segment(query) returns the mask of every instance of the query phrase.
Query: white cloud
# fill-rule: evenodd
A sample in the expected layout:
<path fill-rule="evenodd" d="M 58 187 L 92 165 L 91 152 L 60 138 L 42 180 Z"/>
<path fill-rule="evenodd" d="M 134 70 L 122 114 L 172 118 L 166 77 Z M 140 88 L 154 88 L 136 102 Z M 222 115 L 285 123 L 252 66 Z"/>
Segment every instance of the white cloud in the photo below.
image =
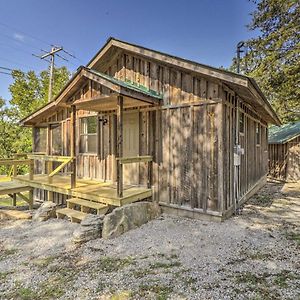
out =
<path fill-rule="evenodd" d="M 17 40 L 23 42 L 24 42 L 25 37 L 21 34 L 17 33 L 14 33 L 13 37 Z"/>

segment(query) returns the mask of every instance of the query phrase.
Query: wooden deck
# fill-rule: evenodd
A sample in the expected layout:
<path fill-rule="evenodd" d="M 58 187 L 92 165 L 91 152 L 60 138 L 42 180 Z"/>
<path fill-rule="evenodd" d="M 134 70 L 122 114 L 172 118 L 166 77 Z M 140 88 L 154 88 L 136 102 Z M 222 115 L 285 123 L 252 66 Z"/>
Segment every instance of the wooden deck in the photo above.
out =
<path fill-rule="evenodd" d="M 82 198 L 115 206 L 120 206 L 151 197 L 152 193 L 151 189 L 133 186 L 124 186 L 123 197 L 117 197 L 117 187 L 113 184 L 104 182 L 100 182 L 95 180 L 77 179 L 76 188 L 71 189 L 70 177 L 57 175 L 53 177 L 52 183 L 48 183 L 47 175 L 35 175 L 33 180 L 30 180 L 28 175 L 16 176 L 13 182 L 36 188 L 42 189 L 67 195 L 74 197 Z"/>
<path fill-rule="evenodd" d="M 32 189 L 33 188 L 28 185 L 20 182 L 12 181 L 2 181 L 4 182 L 0 182 L 0 195 L 5 195 L 10 194 L 19 193 L 32 190 Z"/>

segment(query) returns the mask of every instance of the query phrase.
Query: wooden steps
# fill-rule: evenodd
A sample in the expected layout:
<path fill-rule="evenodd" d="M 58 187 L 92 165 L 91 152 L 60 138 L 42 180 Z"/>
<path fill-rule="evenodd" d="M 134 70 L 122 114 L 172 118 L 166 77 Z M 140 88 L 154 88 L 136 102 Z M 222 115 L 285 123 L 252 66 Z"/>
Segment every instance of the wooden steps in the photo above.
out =
<path fill-rule="evenodd" d="M 57 218 L 63 218 L 67 216 L 71 221 L 72 222 L 80 223 L 90 212 L 91 214 L 91 209 L 96 211 L 98 215 L 103 214 L 104 214 L 108 211 L 109 207 L 109 205 L 101 203 L 91 201 L 79 198 L 71 198 L 67 200 L 67 207 L 65 208 L 58 209 L 56 212 Z M 80 210 L 75 209 L 79 206 Z"/>
<path fill-rule="evenodd" d="M 81 212 L 88 213 L 89 213 L 91 209 L 96 210 L 96 211 L 98 215 L 103 214 L 104 214 L 108 211 L 109 205 L 97 202 L 95 202 L 78 198 L 72 198 L 67 200 L 67 208 L 74 209 L 76 205 L 77 206 L 80 206 Z"/>
<path fill-rule="evenodd" d="M 61 219 L 67 216 L 71 221 L 72 222 L 80 223 L 88 214 L 80 211 L 75 210 L 68 208 L 57 209 L 56 214 L 58 219 Z"/>

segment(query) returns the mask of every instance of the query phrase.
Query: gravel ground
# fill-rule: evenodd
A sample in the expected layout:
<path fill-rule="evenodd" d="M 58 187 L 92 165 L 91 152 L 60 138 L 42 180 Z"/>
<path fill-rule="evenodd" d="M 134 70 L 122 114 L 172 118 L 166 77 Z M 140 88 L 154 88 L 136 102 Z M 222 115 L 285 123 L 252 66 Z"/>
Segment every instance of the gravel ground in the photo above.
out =
<path fill-rule="evenodd" d="M 79 246 L 73 245 L 71 241 L 72 234 L 77 225 L 63 220 L 52 220 L 41 223 L 34 223 L 30 221 L 0 221 L 0 299 L 162 299 L 300 299 L 300 223 L 300 183 L 283 185 L 276 183 L 269 183 L 248 202 L 239 214 L 222 223 L 207 222 L 163 215 L 159 218 L 125 234 L 118 238 L 106 241 L 98 239 Z"/>

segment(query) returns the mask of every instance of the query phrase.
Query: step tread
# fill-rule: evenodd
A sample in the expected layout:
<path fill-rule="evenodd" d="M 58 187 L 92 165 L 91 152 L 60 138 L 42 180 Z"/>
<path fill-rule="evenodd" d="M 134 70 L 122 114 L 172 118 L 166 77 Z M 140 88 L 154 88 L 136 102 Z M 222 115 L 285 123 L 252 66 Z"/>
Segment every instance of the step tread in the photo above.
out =
<path fill-rule="evenodd" d="M 78 205 L 95 209 L 99 209 L 106 208 L 109 206 L 106 204 L 100 203 L 87 200 L 76 198 L 70 198 L 72 199 L 68 199 L 67 202 Z"/>
<path fill-rule="evenodd" d="M 61 208 L 56 211 L 57 214 L 61 214 L 81 220 L 82 220 L 89 214 L 75 210 L 68 208 Z"/>

